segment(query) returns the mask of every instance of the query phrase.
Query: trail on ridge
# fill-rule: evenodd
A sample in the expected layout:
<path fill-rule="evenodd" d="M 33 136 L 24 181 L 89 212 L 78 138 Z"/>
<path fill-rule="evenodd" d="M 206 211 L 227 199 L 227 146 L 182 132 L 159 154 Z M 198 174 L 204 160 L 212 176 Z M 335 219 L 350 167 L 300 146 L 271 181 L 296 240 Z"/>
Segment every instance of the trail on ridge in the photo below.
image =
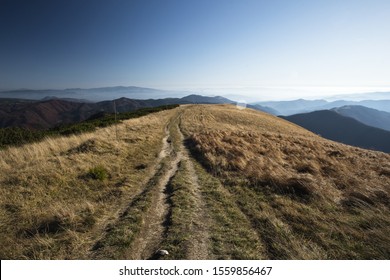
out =
<path fill-rule="evenodd" d="M 145 217 L 143 227 L 132 249 L 132 258 L 137 259 L 150 259 L 157 258 L 156 251 L 162 249 L 161 245 L 169 232 L 170 220 L 173 209 L 169 199 L 173 191 L 169 186 L 170 182 L 177 174 L 179 165 L 183 165 L 189 186 L 191 191 L 187 194 L 193 198 L 192 212 L 188 220 L 191 236 L 186 247 L 186 259 L 207 259 L 208 255 L 208 230 L 206 224 L 207 218 L 205 212 L 205 205 L 202 199 L 198 179 L 193 166 L 190 160 L 189 154 L 183 143 L 184 137 L 180 129 L 181 112 L 176 117 L 172 118 L 166 129 L 166 136 L 164 139 L 163 149 L 158 157 L 169 166 L 166 171 L 156 180 L 153 202 L 149 212 Z"/>

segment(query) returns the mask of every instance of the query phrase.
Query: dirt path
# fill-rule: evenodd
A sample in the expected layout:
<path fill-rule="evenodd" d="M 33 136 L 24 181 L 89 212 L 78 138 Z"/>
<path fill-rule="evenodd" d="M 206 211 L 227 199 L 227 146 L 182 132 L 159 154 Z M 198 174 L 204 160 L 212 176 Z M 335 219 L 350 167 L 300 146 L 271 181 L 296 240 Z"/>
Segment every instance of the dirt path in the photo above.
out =
<path fill-rule="evenodd" d="M 161 175 L 161 172 L 167 169 L 164 160 L 172 154 L 172 147 L 169 133 L 168 124 L 165 128 L 165 135 L 162 141 L 162 146 L 150 175 L 143 183 L 144 188 L 142 188 L 130 198 L 130 201 L 123 205 L 116 213 L 116 219 L 106 223 L 104 227 L 104 231 L 100 239 L 97 240 L 90 251 L 90 258 L 94 259 L 105 258 L 109 258 L 113 255 L 110 252 L 110 248 L 96 248 L 102 246 L 99 244 L 105 240 L 114 227 L 118 227 L 123 221 L 127 215 L 137 203 L 140 200 L 145 196 L 154 194 L 150 190 L 156 186 L 160 190 L 166 185 L 169 179 L 177 171 L 177 164 L 172 162 L 169 170 Z M 154 243 L 162 229 L 158 225 L 158 218 L 163 216 L 167 213 L 164 197 L 160 191 L 159 194 L 152 199 L 157 199 L 155 212 L 149 214 L 150 218 L 150 225 L 146 222 L 145 230 L 148 234 L 144 236 L 144 238 L 135 243 L 130 257 L 137 259 L 142 259 L 142 253 L 145 250 L 146 246 L 145 244 Z"/>
<path fill-rule="evenodd" d="M 182 159 L 188 172 L 192 187 L 192 194 L 194 198 L 193 212 L 192 223 L 191 227 L 192 237 L 191 241 L 189 245 L 187 258 L 193 260 L 198 260 L 207 259 L 209 254 L 208 252 L 209 244 L 208 222 L 209 218 L 205 210 L 206 208 L 204 200 L 202 199 L 201 188 L 198 181 L 198 177 L 196 173 L 193 165 L 190 159 L 189 153 L 183 143 L 184 141 L 184 137 L 180 129 L 180 122 L 177 127 L 180 137 Z"/>
<path fill-rule="evenodd" d="M 177 173 L 180 165 L 185 168 L 180 175 L 186 177 L 188 196 L 191 196 L 193 203 L 189 217 L 184 218 L 189 221 L 188 228 L 191 235 L 185 246 L 185 255 L 187 259 L 207 259 L 209 246 L 208 219 L 197 176 L 188 151 L 184 145 L 184 137 L 180 129 L 181 111 L 171 118 L 165 129 L 165 135 L 162 141 L 162 147 L 156 160 L 155 168 L 141 191 L 135 195 L 125 209 L 118 213 L 118 218 L 106 228 L 106 232 L 96 244 L 92 250 L 92 258 L 98 259 L 103 258 L 150 259 L 158 258 L 157 252 L 163 244 L 167 244 L 171 218 L 173 209 L 171 197 L 174 190 L 170 187 L 170 183 Z M 128 248 L 123 252 L 118 254 L 114 253 L 122 249 L 128 238 L 129 242 Z M 137 226 L 131 224 L 135 216 L 141 221 Z"/>
<path fill-rule="evenodd" d="M 152 206 L 145 217 L 143 227 L 131 250 L 131 259 L 152 259 L 157 257 L 155 253 L 158 249 L 166 231 L 167 223 L 166 221 L 168 216 L 170 205 L 168 201 L 169 192 L 167 190 L 167 186 L 171 178 L 176 174 L 181 159 L 181 155 L 173 150 L 173 146 L 170 139 L 169 128 L 166 129 L 167 135 L 164 139 L 163 150 L 160 152 L 159 159 L 168 161 L 169 169 L 162 175 L 157 178 L 157 182 L 155 186 L 155 191 L 153 195 Z"/>
<path fill-rule="evenodd" d="M 134 259 L 153 259 L 158 258 L 156 251 L 160 249 L 164 239 L 169 227 L 168 219 L 172 211 L 172 205 L 170 205 L 169 200 L 172 190 L 168 188 L 170 180 L 175 176 L 180 164 L 184 164 L 185 169 L 188 174 L 192 192 L 187 195 L 192 195 L 194 199 L 192 217 L 188 217 L 188 221 L 191 223 L 190 227 L 191 237 L 188 243 L 187 250 L 187 259 L 207 259 L 208 255 L 209 238 L 207 224 L 207 216 L 205 212 L 205 205 L 202 199 L 198 179 L 193 166 L 190 160 L 189 154 L 183 143 L 184 137 L 179 127 L 181 115 L 179 112 L 166 127 L 166 136 L 164 140 L 163 148 L 159 156 L 161 160 L 169 162 L 169 168 L 166 173 L 159 177 L 156 186 L 156 191 L 152 206 L 145 218 L 144 225 L 132 249 L 131 257 Z M 171 129 L 179 135 L 178 143 L 173 143 L 170 133 Z"/>
<path fill-rule="evenodd" d="M 205 210 L 206 206 L 201 196 L 200 185 L 199 187 L 198 179 L 191 161 L 188 159 L 185 163 L 190 173 L 190 178 L 192 182 L 193 188 L 193 193 L 195 200 L 193 207 L 193 211 L 194 216 L 192 218 L 192 239 L 189 245 L 187 258 L 193 260 L 203 260 L 209 258 L 209 241 L 208 222 L 209 218 Z"/>

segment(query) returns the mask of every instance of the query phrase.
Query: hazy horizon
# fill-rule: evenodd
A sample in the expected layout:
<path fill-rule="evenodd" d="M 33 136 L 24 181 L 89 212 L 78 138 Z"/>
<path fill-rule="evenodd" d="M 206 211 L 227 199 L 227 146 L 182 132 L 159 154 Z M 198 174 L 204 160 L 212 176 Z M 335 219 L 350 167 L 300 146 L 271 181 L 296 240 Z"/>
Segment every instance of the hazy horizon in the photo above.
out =
<path fill-rule="evenodd" d="M 255 99 L 283 99 L 317 97 L 339 94 L 378 91 L 389 91 L 388 80 L 390 73 L 390 32 L 390 2 L 385 0 L 303 1 L 217 0 L 180 1 L 176 0 L 158 1 L 114 1 L 96 0 L 77 1 L 21 0 L 15 1 L 5 0 L 0 3 L 0 89 L 30 88 L 34 89 L 87 88 L 122 85 L 130 85 L 163 89 L 198 89 L 205 92 L 220 92 L 224 90 L 225 94 L 241 94 L 245 92 Z"/>
<path fill-rule="evenodd" d="M 178 97 L 178 96 L 168 94 L 172 92 L 182 93 L 179 97 L 191 94 L 195 94 L 209 96 L 222 96 L 237 101 L 253 102 L 258 101 L 284 101 L 300 99 L 312 100 L 319 99 L 324 99 L 330 101 L 338 99 L 349 98 L 354 101 L 369 99 L 375 100 L 390 99 L 390 87 L 331 87 L 249 87 L 233 87 L 229 88 L 219 87 L 205 87 L 201 88 L 181 87 L 161 87 L 155 86 L 145 87 L 137 85 L 117 85 L 113 86 L 104 86 L 95 88 L 126 87 L 136 87 L 162 90 L 167 92 L 166 98 L 171 97 Z M 92 88 L 71 87 L 69 88 L 24 88 L 0 89 L 0 92 L 23 90 L 57 90 L 80 89 L 94 89 Z M 365 96 L 360 98 L 359 95 Z M 147 95 L 145 99 L 149 98 Z"/>

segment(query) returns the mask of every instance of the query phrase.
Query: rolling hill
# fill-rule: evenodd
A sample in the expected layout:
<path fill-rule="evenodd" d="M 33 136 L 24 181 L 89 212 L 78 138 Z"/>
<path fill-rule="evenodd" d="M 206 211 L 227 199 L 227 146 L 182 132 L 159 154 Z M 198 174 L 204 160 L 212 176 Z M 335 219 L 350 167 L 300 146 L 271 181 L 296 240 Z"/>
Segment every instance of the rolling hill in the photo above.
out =
<path fill-rule="evenodd" d="M 380 129 L 366 125 L 352 118 L 343 116 L 334 111 L 326 110 L 322 110 L 304 114 L 300 114 L 284 117 L 283 118 L 307 129 L 328 139 L 355 146 L 390 153 L 390 132 L 385 130 Z"/>
<path fill-rule="evenodd" d="M 344 107 L 334 108 L 332 110 L 344 116 L 353 118 L 364 124 L 378 128 L 390 131 L 390 113 L 369 108 L 362 106 L 342 106 Z"/>
<path fill-rule="evenodd" d="M 88 103 L 81 103 L 55 99 L 39 102 L 22 102 L 18 101 L 5 103 L 3 102 L 0 103 L 0 128 L 9 127 L 21 127 L 31 129 L 42 129 L 51 128 L 62 124 L 66 124 L 83 121 L 96 112 L 95 105 Z"/>
<path fill-rule="evenodd" d="M 324 139 L 294 124 L 271 115 L 250 109 L 240 109 L 232 105 L 183 105 L 176 108 L 125 121 L 118 125 L 75 136 L 50 138 L 38 143 L 0 150 L 0 233 L 1 259 L 253 259 L 390 259 L 390 238 L 388 231 L 390 224 L 390 155 L 349 146 Z M 163 257 L 156 253 L 158 249 L 169 250 L 169 255 Z"/>

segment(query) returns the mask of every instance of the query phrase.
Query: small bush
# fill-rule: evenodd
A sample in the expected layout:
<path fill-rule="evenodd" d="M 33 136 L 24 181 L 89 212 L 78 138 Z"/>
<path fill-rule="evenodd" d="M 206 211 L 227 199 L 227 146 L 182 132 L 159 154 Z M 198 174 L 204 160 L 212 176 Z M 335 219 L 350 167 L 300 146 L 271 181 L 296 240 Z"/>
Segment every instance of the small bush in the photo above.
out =
<path fill-rule="evenodd" d="M 107 169 L 100 165 L 90 169 L 88 173 L 88 176 L 93 179 L 102 181 L 108 178 L 108 174 Z"/>

